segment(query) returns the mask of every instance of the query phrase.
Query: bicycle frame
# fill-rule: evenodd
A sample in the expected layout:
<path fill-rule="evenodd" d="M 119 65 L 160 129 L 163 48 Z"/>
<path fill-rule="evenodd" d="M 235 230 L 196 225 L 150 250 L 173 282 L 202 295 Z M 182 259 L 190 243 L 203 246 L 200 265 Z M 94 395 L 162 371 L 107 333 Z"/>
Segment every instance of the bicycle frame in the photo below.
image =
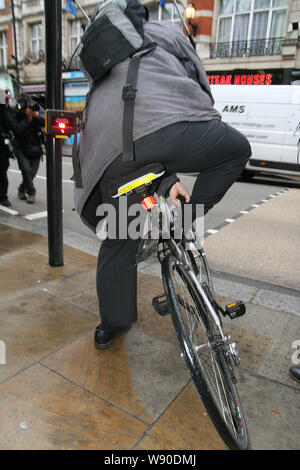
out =
<path fill-rule="evenodd" d="M 200 294 L 206 306 L 210 312 L 213 318 L 215 323 L 219 330 L 221 337 L 223 341 L 227 341 L 228 337 L 224 333 L 221 322 L 218 316 L 212 306 L 208 298 L 191 265 L 191 262 L 185 250 L 181 244 L 177 244 L 174 239 L 172 235 L 170 230 L 164 231 L 163 230 L 167 226 L 169 229 L 173 222 L 174 222 L 172 213 L 168 202 L 163 196 L 159 196 L 159 209 L 165 219 L 167 223 L 162 227 L 162 235 L 167 244 L 169 243 L 177 253 L 179 258 L 186 269 L 188 270 L 192 280 Z"/>

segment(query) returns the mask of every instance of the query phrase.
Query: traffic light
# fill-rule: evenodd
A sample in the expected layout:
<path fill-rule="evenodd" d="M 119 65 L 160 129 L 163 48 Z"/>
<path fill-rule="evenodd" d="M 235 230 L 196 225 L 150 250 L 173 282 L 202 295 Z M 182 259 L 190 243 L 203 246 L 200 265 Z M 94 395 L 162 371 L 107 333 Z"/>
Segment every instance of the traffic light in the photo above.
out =
<path fill-rule="evenodd" d="M 76 132 L 76 125 L 77 127 L 76 118 L 76 113 L 72 111 L 68 111 L 56 110 L 47 109 L 45 115 L 45 130 L 47 135 L 58 138 L 64 138 L 68 137 Z"/>

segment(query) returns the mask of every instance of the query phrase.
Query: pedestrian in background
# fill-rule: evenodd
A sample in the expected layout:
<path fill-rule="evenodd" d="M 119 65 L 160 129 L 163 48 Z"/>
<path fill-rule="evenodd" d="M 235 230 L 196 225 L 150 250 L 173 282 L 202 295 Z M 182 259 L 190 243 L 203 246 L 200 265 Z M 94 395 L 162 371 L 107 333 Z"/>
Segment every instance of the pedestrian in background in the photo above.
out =
<path fill-rule="evenodd" d="M 7 175 L 8 170 L 9 166 L 9 158 L 15 158 L 6 142 L 7 140 L 7 135 L 9 131 L 7 125 L 5 117 L 5 108 L 8 112 L 9 103 L 9 99 L 10 95 L 9 90 L 5 90 L 5 95 L 1 95 L 4 101 L 0 107 L 0 204 L 6 207 L 10 207 L 11 203 L 8 198 L 8 187 L 9 183 Z"/>
<path fill-rule="evenodd" d="M 8 124 L 15 136 L 15 152 L 20 171 L 21 171 L 23 180 L 18 189 L 18 197 L 21 199 L 26 201 L 31 204 L 35 202 L 36 193 L 36 189 L 34 185 L 34 179 L 38 171 L 42 154 L 42 148 L 41 144 L 42 138 L 42 128 L 44 125 L 44 120 L 39 113 L 39 105 L 34 102 L 29 102 L 22 108 L 23 115 L 21 121 L 6 112 L 5 116 Z"/>

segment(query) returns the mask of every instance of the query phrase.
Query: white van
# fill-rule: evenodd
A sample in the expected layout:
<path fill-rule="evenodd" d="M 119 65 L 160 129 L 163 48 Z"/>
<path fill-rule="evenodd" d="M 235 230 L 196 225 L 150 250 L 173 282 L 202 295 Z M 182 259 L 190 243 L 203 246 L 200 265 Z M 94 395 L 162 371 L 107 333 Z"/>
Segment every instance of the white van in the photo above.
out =
<path fill-rule="evenodd" d="M 222 116 L 222 120 L 236 128 L 248 138 L 252 148 L 252 156 L 246 168 L 248 176 L 253 176 L 259 172 L 269 172 L 290 175 L 300 175 L 300 85 L 210 85 L 215 101 L 215 106 Z"/>

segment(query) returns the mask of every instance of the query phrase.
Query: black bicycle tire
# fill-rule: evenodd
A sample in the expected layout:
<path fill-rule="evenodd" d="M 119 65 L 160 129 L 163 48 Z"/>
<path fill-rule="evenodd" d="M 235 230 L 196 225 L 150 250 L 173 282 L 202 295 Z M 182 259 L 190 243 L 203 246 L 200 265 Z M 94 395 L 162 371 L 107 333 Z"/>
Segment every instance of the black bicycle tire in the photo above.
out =
<path fill-rule="evenodd" d="M 243 443 L 240 443 L 232 434 L 225 423 L 212 397 L 208 387 L 199 367 L 192 347 L 186 333 L 181 314 L 174 291 L 173 282 L 171 272 L 171 268 L 177 261 L 175 256 L 170 255 L 163 260 L 162 265 L 162 275 L 166 296 L 168 302 L 172 320 L 181 349 L 186 363 L 190 371 L 194 384 L 213 423 L 220 436 L 229 448 L 233 450 L 248 450 L 250 445 L 246 424 L 237 390 L 232 382 L 229 385 L 232 390 L 233 387 L 235 397 L 237 398 L 243 422 L 244 438 Z M 182 267 L 182 271 L 190 284 L 190 288 L 194 293 L 196 298 L 198 294 L 192 281 L 188 274 Z"/>

